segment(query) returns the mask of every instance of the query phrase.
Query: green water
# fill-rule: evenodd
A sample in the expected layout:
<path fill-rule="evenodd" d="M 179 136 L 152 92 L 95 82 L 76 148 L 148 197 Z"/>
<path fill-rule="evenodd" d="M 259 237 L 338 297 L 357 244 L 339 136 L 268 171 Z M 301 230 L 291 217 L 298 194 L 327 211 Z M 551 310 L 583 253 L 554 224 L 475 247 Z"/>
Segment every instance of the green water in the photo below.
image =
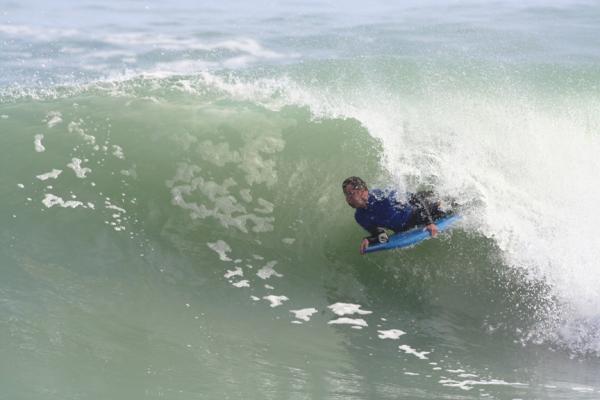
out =
<path fill-rule="evenodd" d="M 483 399 L 593 399 L 598 397 L 598 322 L 597 223 L 598 129 L 597 7 L 594 3 L 454 4 L 443 2 L 395 5 L 262 3 L 192 4 L 184 1 L 167 6 L 87 1 L 77 5 L 59 2 L 51 7 L 29 3 L 0 5 L 0 150 L 0 399 Z M 459 203 L 463 221 L 451 232 L 410 249 L 360 256 L 357 249 L 363 235 L 341 193 L 341 182 L 350 175 L 361 175 L 371 186 L 412 191 L 427 187 Z"/>
<path fill-rule="evenodd" d="M 273 111 L 251 102 L 216 97 L 169 93 L 159 98 L 85 91 L 57 99 L 12 101 L 2 106 L 3 147 L 14 150 L 4 154 L 2 185 L 4 195 L 2 308 L 4 376 L 6 398 L 135 398 L 139 397 L 196 398 L 398 398 L 475 398 L 484 394 L 498 398 L 527 396 L 558 397 L 573 392 L 572 381 L 594 379 L 593 359 L 584 363 L 535 345 L 524 347 L 523 333 L 548 315 L 548 290 L 511 271 L 503 262 L 493 241 L 462 230 L 411 250 L 360 257 L 356 248 L 361 235 L 340 193 L 340 180 L 356 171 L 375 184 L 391 179 L 381 166 L 382 147 L 356 119 L 314 118 L 306 108 L 288 107 Z M 336 317 L 327 306 L 338 302 L 358 304 L 372 313 L 361 316 L 369 325 L 363 329 L 327 324 Z M 45 206 L 42 201 L 48 193 L 83 204 L 76 207 Z M 379 339 L 377 330 L 400 329 L 407 333 L 397 340 Z M 91 171 L 81 178 L 67 165 L 76 157 Z M 290 310 L 317 308 L 308 322 L 296 319 Z M 277 274 L 263 280 L 257 274 L 258 270 L 273 261 Z M 56 168 L 63 171 L 56 179 L 38 180 L 36 176 Z M 32 137 L 42 132 L 45 151 L 36 153 Z M 62 121 L 49 128 L 46 115 L 59 111 Z M 281 306 L 271 307 L 267 295 L 286 296 Z M 401 344 L 424 353 L 425 360 L 397 348 Z M 227 243 L 222 258 L 208 244 Z M 240 267 L 244 276 L 223 277 Z M 565 373 L 564 362 L 576 376 L 570 379 Z M 234 287 L 244 279 L 249 287 Z"/>

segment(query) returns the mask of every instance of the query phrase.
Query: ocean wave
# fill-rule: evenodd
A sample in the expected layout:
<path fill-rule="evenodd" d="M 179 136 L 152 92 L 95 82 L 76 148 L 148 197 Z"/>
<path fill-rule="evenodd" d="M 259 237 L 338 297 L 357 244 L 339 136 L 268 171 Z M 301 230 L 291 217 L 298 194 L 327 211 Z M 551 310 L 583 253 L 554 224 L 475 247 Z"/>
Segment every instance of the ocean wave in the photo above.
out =
<path fill-rule="evenodd" d="M 556 339 L 558 330 L 594 313 L 600 303 L 597 291 L 600 277 L 595 271 L 594 215 L 589 212 L 597 201 L 594 185 L 598 139 L 590 133 L 600 123 L 594 115 L 595 99 L 587 97 L 553 99 L 548 103 L 540 103 L 513 86 L 495 88 L 507 96 L 491 96 L 485 91 L 466 92 L 455 86 L 453 90 L 433 91 L 434 86 L 414 92 L 392 93 L 354 83 L 323 90 L 320 81 L 301 78 L 290 73 L 259 78 L 241 74 L 204 71 L 196 75 L 159 77 L 140 75 L 128 79 L 104 81 L 78 86 L 38 90 L 17 90 L 1 99 L 12 107 L 31 100 L 52 99 L 51 107 L 36 118 L 44 124 L 50 112 L 60 113 L 63 122 L 52 130 L 78 122 L 67 115 L 78 114 L 70 105 L 86 100 L 114 103 L 137 114 L 151 111 L 159 124 L 169 119 L 174 107 L 185 121 L 192 109 L 204 120 L 190 131 L 177 121 L 167 139 L 176 145 L 180 154 L 170 161 L 172 172 L 164 189 L 170 192 L 172 205 L 197 224 L 206 224 L 258 235 L 278 234 L 293 246 L 304 241 L 292 232 L 279 232 L 277 216 L 289 197 L 272 191 L 279 186 L 281 193 L 295 193 L 285 180 L 302 186 L 326 176 L 333 188 L 346 175 L 366 170 L 376 184 L 391 184 L 402 190 L 414 190 L 422 185 L 435 187 L 441 195 L 469 205 L 463 229 L 494 244 L 490 251 L 498 253 L 500 266 L 518 271 L 525 292 L 507 308 L 522 303 L 535 312 L 532 320 L 520 327 L 521 339 L 535 343 L 569 343 L 568 334 Z M 294 162 L 281 157 L 296 139 L 288 133 L 299 125 L 316 132 L 323 126 L 333 125 L 319 137 L 305 130 L 301 141 L 321 143 L 337 138 L 326 150 L 333 155 L 345 146 L 347 155 L 336 154 L 328 170 L 314 169 L 309 158 Z M 369 169 L 358 163 L 341 164 L 342 157 L 353 157 L 358 150 L 371 158 Z M 311 201 L 318 204 L 336 203 L 334 190 L 324 189 Z M 510 322 L 485 318 L 491 332 Z M 128 152 L 127 163 L 132 159 L 124 143 L 112 142 L 104 147 L 118 146 Z M 354 132 L 354 140 L 338 136 L 345 131 Z M 574 337 L 572 347 L 581 351 L 581 340 Z M 222 124 L 231 127 L 231 137 L 221 131 Z M 323 221 L 314 220 L 318 231 L 325 231 Z M 542 282 L 549 290 L 536 291 L 537 282 Z M 127 117 L 110 109 L 111 118 Z M 124 164 L 116 171 L 127 171 L 134 167 Z M 592 340 L 586 349 L 594 350 L 598 344 Z M 337 210 L 336 218 L 349 218 Z M 136 176 L 142 175 L 137 161 Z M 335 225 L 331 217 L 321 219 Z M 266 194 L 254 189 L 263 186 Z"/>

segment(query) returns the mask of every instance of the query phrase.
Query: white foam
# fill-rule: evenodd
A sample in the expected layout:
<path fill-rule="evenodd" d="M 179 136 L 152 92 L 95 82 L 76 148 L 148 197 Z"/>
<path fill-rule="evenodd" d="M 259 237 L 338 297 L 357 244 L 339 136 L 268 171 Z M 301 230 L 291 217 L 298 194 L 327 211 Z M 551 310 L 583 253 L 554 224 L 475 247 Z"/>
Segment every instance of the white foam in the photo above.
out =
<path fill-rule="evenodd" d="M 125 176 L 131 177 L 135 179 L 137 179 L 137 173 L 135 169 L 136 168 L 132 168 L 128 170 L 121 170 L 120 173 Z"/>
<path fill-rule="evenodd" d="M 57 111 L 50 111 L 46 116 L 43 122 L 46 122 L 48 128 L 52 128 L 57 125 L 61 123 L 63 121 L 61 112 Z"/>
<path fill-rule="evenodd" d="M 277 261 L 272 261 L 268 263 L 263 267 L 257 271 L 256 275 L 260 277 L 260 278 L 264 280 L 268 279 L 272 276 L 279 277 L 283 277 L 283 275 L 276 272 L 273 268 L 277 263 Z"/>
<path fill-rule="evenodd" d="M 209 42 L 203 41 L 187 36 L 181 36 L 162 34 L 158 34 L 150 36 L 144 33 L 116 33 L 103 36 L 102 40 L 107 43 L 120 46 L 131 46 L 135 47 L 144 46 L 148 46 L 154 49 L 159 48 L 159 49 L 175 51 L 186 50 L 184 51 L 197 50 L 209 51 L 226 50 L 233 52 L 244 53 L 250 56 L 263 59 L 274 59 L 286 57 L 286 55 L 266 49 L 256 40 L 249 38 L 240 38 Z"/>
<path fill-rule="evenodd" d="M 81 206 L 84 207 L 86 206 L 82 202 L 73 200 L 65 201 L 60 197 L 52 194 L 46 194 L 42 202 L 47 208 L 51 208 L 55 206 L 66 208 L 76 208 Z"/>
<path fill-rule="evenodd" d="M 424 351 L 420 352 L 407 345 L 401 345 L 400 344 L 399 349 L 403 351 L 407 354 L 411 354 L 420 359 L 421 359 L 425 360 L 429 358 L 426 355 L 431 353 Z"/>
<path fill-rule="evenodd" d="M 96 141 L 95 137 L 86 133 L 83 127 L 84 123 L 81 119 L 77 121 L 72 121 L 68 126 L 68 131 L 71 133 L 75 133 L 81 136 L 87 144 L 92 145 L 94 145 Z"/>
<path fill-rule="evenodd" d="M 93 49 L 76 46 L 62 46 L 61 53 L 79 57 L 83 61 L 81 68 L 91 71 L 100 72 L 111 68 L 110 64 L 113 59 L 118 59 L 129 66 L 125 73 L 121 68 L 113 70 L 109 75 L 110 80 L 125 80 L 139 75 L 152 78 L 166 78 L 175 74 L 180 75 L 195 74 L 202 71 L 226 68 L 230 69 L 243 67 L 264 60 L 276 60 L 284 58 L 296 58 L 299 54 L 291 53 L 280 53 L 266 48 L 255 39 L 244 37 L 233 38 L 225 40 L 204 40 L 188 35 L 182 35 L 158 34 L 149 36 L 145 33 L 128 32 L 105 35 L 93 35 L 88 37 L 96 42 L 104 43 L 107 48 Z M 143 54 L 156 51 L 167 52 L 183 52 L 187 54 L 191 51 L 205 53 L 218 53 L 219 57 L 208 54 L 204 56 L 197 54 L 191 59 L 179 59 L 172 61 L 160 61 L 144 68 L 134 65 Z M 36 28 L 23 27 L 21 31 L 39 39 L 39 32 Z M 54 35 L 61 37 L 66 32 L 52 31 Z M 20 30 L 6 28 L 14 34 Z"/>
<path fill-rule="evenodd" d="M 167 186 L 171 189 L 172 203 L 177 206 L 189 211 L 192 219 L 199 218 L 203 219 L 211 217 L 219 221 L 224 228 L 234 227 L 245 233 L 249 232 L 248 223 L 252 224 L 251 230 L 258 233 L 272 231 L 274 219 L 272 216 L 260 216 L 253 213 L 248 213 L 245 207 L 230 193 L 229 188 L 238 184 L 231 178 L 226 178 L 221 184 L 198 175 L 201 169 L 194 165 L 182 163 L 178 168 L 175 177 L 167 182 Z M 186 200 L 186 197 L 191 195 L 202 198 L 204 203 L 200 203 Z M 270 179 L 271 173 L 265 173 L 262 181 Z M 246 154 L 245 157 L 253 158 L 252 154 Z M 246 179 L 253 183 L 253 176 Z"/>
<path fill-rule="evenodd" d="M 22 188 L 26 187 L 22 184 L 20 183 L 16 185 L 18 186 L 18 187 L 22 189 Z"/>
<path fill-rule="evenodd" d="M 396 329 L 392 329 L 390 330 L 378 330 L 378 337 L 382 339 L 391 339 L 395 340 L 407 333 L 403 331 Z"/>
<path fill-rule="evenodd" d="M 126 210 L 122 208 L 117 206 L 110 203 L 110 201 L 105 201 L 105 207 L 106 209 L 110 209 L 115 210 L 122 213 L 126 213 Z"/>
<path fill-rule="evenodd" d="M 293 244 L 296 240 L 295 238 L 284 238 L 283 237 L 282 242 L 289 245 Z"/>
<path fill-rule="evenodd" d="M 245 202 L 249 203 L 252 202 L 253 199 L 250 193 L 250 190 L 248 189 L 243 189 L 239 192 L 241 197 Z"/>
<path fill-rule="evenodd" d="M 230 68 L 239 68 L 261 60 L 267 60 L 296 57 L 296 54 L 283 54 L 267 49 L 254 39 L 246 38 L 238 38 L 211 42 L 199 40 L 189 36 L 181 36 L 161 34 L 149 36 L 143 33 L 118 33 L 104 36 L 100 39 L 108 43 L 122 47 L 129 47 L 138 51 L 161 49 L 169 51 L 184 51 L 188 52 L 192 50 L 208 52 L 223 51 L 233 53 L 231 57 L 217 61 L 213 60 L 180 60 L 157 63 L 153 69 L 143 71 L 145 75 L 160 78 L 169 76 L 175 73 L 179 74 L 196 73 L 200 71 L 221 67 Z M 114 54 L 102 55 L 107 58 L 116 56 L 132 58 L 136 55 L 132 51 L 131 54 Z"/>
<path fill-rule="evenodd" d="M 355 319 L 346 317 L 342 317 L 337 319 L 328 321 L 328 324 L 345 324 L 363 327 L 367 327 L 368 325 L 366 321 L 362 319 Z"/>
<path fill-rule="evenodd" d="M 254 211 L 263 214 L 269 214 L 273 212 L 274 208 L 274 204 L 265 200 L 261 198 L 260 197 L 257 201 L 262 208 L 255 208 Z"/>
<path fill-rule="evenodd" d="M 48 42 L 60 38 L 74 37 L 80 34 L 80 32 L 74 29 L 63 29 L 44 27 L 44 28 L 25 25 L 16 25 L 10 24 L 8 25 L 0 24 L 0 33 L 1 33 L 18 37 L 27 36 L 35 38 L 37 40 Z"/>
<path fill-rule="evenodd" d="M 227 256 L 227 253 L 232 251 L 230 246 L 224 241 L 222 240 L 218 240 L 217 242 L 213 243 L 207 243 L 207 246 L 218 254 L 221 261 L 232 261 L 232 259 Z"/>
<path fill-rule="evenodd" d="M 34 147 L 36 152 L 44 152 L 45 150 L 45 148 L 42 143 L 44 136 L 43 134 L 36 134 L 34 138 Z"/>
<path fill-rule="evenodd" d="M 269 129 L 261 135 L 254 134 L 246 139 L 242 147 L 238 149 L 231 149 L 228 142 L 214 142 L 211 140 L 205 140 L 197 146 L 197 150 L 204 160 L 221 167 L 229 164 L 233 164 L 246 173 L 246 180 L 249 185 L 256 183 L 265 183 L 269 186 L 273 185 L 277 180 L 277 172 L 275 168 L 275 162 L 269 159 L 269 155 L 283 150 L 285 143 L 281 137 L 280 131 L 273 131 L 269 126 L 265 126 L 265 129 Z M 269 214 L 272 212 L 273 204 L 263 199 L 256 200 L 262 208 L 257 209 L 259 213 Z"/>
<path fill-rule="evenodd" d="M 583 393 L 590 393 L 595 392 L 594 388 L 592 387 L 587 386 L 585 387 L 579 386 L 577 387 L 572 387 L 572 390 L 575 391 Z"/>
<path fill-rule="evenodd" d="M 246 287 L 250 287 L 249 281 L 247 280 L 242 280 L 235 283 L 232 283 L 232 285 L 239 288 Z"/>
<path fill-rule="evenodd" d="M 490 380 L 483 380 L 479 381 L 475 380 L 470 380 L 460 381 L 449 379 L 443 379 L 438 382 L 441 384 L 448 387 L 456 387 L 466 391 L 472 390 L 474 386 L 496 386 L 509 386 L 524 387 L 528 386 L 527 384 L 514 382 L 515 383 L 510 383 L 502 380 L 498 380 L 494 379 Z"/>
<path fill-rule="evenodd" d="M 125 156 L 123 150 L 120 146 L 116 145 L 112 145 L 113 153 L 114 156 L 120 159 L 125 159 Z"/>
<path fill-rule="evenodd" d="M 82 160 L 78 158 L 72 158 L 72 162 L 66 165 L 73 170 L 78 178 L 86 178 L 86 175 L 91 172 L 91 169 L 86 167 L 82 167 Z"/>
<path fill-rule="evenodd" d="M 38 175 L 35 177 L 38 179 L 44 181 L 51 178 L 53 179 L 57 179 L 58 177 L 62 172 L 62 170 L 54 169 L 53 170 L 47 173 Z"/>
<path fill-rule="evenodd" d="M 243 271 L 241 267 L 238 267 L 234 270 L 227 270 L 227 271 L 224 276 L 227 279 L 237 276 L 243 277 Z"/>
<path fill-rule="evenodd" d="M 290 312 L 295 314 L 295 318 L 305 321 L 309 321 L 311 316 L 316 313 L 318 312 L 318 310 L 314 308 L 306 308 L 304 309 L 294 310 L 290 310 Z"/>
<path fill-rule="evenodd" d="M 373 311 L 361 310 L 362 305 L 347 303 L 336 303 L 327 307 L 339 316 L 356 314 L 363 315 L 371 314 Z"/>
<path fill-rule="evenodd" d="M 267 300 L 271 303 L 269 307 L 276 307 L 282 305 L 284 301 L 290 300 L 289 299 L 289 298 L 285 296 L 267 295 L 269 296 L 264 296 L 263 299 Z"/>

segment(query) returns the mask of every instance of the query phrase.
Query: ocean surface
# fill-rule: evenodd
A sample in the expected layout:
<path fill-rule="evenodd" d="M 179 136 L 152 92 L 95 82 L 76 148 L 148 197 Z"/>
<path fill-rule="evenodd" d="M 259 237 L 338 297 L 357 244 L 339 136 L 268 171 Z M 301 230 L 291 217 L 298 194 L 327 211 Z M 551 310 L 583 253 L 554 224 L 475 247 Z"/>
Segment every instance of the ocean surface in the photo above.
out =
<path fill-rule="evenodd" d="M 593 1 L 222 1 L 21 1 L 0 1 L 0 400 L 129 399 L 600 399 L 600 186 L 600 3 Z M 341 182 L 350 175 L 362 176 L 372 187 L 391 187 L 402 192 L 429 189 L 459 204 L 463 219 L 454 230 L 413 248 L 360 256 L 357 249 L 363 235 L 341 193 Z"/>

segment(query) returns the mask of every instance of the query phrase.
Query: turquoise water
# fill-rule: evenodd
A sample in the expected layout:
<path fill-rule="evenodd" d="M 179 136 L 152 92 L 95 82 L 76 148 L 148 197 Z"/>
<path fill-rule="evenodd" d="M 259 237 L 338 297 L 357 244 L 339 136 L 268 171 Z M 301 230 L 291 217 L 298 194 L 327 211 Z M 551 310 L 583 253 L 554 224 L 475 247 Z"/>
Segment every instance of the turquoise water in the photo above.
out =
<path fill-rule="evenodd" d="M 464 3 L 432 2 L 405 4 L 228 2 L 219 5 L 85 2 L 77 4 L 0 3 L 0 144 L 1 148 L 0 315 L 0 399 L 162 398 L 175 399 L 431 399 L 593 399 L 598 397 L 600 282 L 596 208 L 600 119 L 598 27 L 599 6 L 591 2 Z M 360 256 L 357 248 L 363 235 L 340 191 L 341 180 L 359 174 L 374 187 L 391 186 L 401 190 L 431 189 L 462 204 L 464 220 L 450 233 L 411 249 Z"/>

